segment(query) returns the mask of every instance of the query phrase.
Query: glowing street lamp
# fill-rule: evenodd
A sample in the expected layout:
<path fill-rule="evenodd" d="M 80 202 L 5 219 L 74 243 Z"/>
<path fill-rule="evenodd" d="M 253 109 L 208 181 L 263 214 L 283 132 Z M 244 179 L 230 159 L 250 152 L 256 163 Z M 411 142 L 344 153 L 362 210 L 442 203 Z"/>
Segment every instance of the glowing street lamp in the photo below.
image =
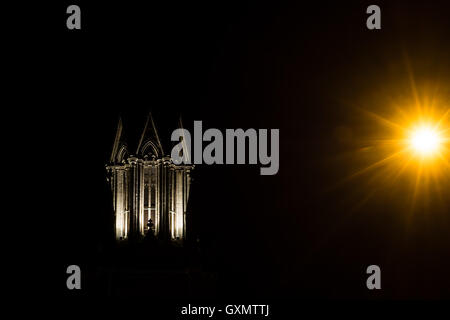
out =
<path fill-rule="evenodd" d="M 430 125 L 423 125 L 412 130 L 409 140 L 410 146 L 414 153 L 418 155 L 423 158 L 426 157 L 430 157 L 435 155 L 440 152 L 441 143 L 442 139 L 439 132 Z"/>

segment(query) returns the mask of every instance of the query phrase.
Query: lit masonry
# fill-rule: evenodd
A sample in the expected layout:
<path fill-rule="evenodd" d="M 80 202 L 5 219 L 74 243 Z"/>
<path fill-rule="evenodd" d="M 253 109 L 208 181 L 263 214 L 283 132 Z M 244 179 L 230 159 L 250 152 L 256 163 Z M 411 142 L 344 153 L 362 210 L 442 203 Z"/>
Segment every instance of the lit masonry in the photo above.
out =
<path fill-rule="evenodd" d="M 114 213 L 115 237 L 117 241 L 145 236 L 148 229 L 147 223 L 150 218 L 154 222 L 155 234 L 158 239 L 180 241 L 186 239 L 186 211 L 189 195 L 192 165 L 175 165 L 168 156 L 164 156 L 163 148 L 161 143 L 151 114 L 149 114 L 137 148 L 135 155 L 129 154 L 128 145 L 124 140 L 122 120 L 120 118 L 109 165 L 107 165 L 108 179 L 111 187 Z"/>

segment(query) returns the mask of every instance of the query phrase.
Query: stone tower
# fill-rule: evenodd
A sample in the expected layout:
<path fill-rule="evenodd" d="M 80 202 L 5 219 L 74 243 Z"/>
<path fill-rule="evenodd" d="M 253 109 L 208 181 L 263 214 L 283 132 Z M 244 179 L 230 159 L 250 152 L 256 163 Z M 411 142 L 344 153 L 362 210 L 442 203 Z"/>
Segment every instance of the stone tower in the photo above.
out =
<path fill-rule="evenodd" d="M 150 218 L 154 224 L 154 231 L 157 238 L 161 240 L 181 242 L 186 238 L 186 218 L 191 176 L 192 165 L 175 165 L 164 151 L 170 154 L 170 150 L 164 150 L 151 114 L 150 112 L 135 150 L 130 150 L 124 131 L 123 123 L 120 117 L 110 159 L 106 166 L 109 184 L 111 188 L 114 213 L 114 219 L 115 237 L 117 241 L 130 240 L 136 240 L 144 236 L 148 230 L 147 222 Z M 182 127 L 181 118 L 178 127 Z"/>

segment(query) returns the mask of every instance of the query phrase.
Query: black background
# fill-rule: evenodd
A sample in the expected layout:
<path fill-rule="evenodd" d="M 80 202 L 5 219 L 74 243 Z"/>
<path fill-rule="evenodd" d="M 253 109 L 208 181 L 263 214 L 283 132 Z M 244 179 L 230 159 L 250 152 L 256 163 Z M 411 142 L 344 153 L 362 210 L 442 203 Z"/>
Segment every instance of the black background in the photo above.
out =
<path fill-rule="evenodd" d="M 70 2 L 38 7 L 46 14 L 30 22 L 35 26 L 15 42 L 22 45 L 23 68 L 27 75 L 22 83 L 31 87 L 18 98 L 19 104 L 31 98 L 34 106 L 29 114 L 39 118 L 38 131 L 44 135 L 36 146 L 43 174 L 38 208 L 34 209 L 45 221 L 39 232 L 46 258 L 43 263 L 55 278 L 54 294 L 67 294 L 65 268 L 72 263 L 92 269 L 95 255 L 108 231 L 104 226 L 110 209 L 104 166 L 109 159 L 119 113 L 136 125 L 137 132 L 143 127 L 148 110 L 153 112 L 159 132 L 181 113 L 186 123 L 202 119 L 204 128 L 280 128 L 280 170 L 276 176 L 259 176 L 259 166 L 197 166 L 194 172 L 193 205 L 197 231 L 208 252 L 208 267 L 219 272 L 219 285 L 213 297 L 316 298 L 450 298 L 450 225 L 448 188 L 444 190 L 442 203 L 420 208 L 410 217 L 399 200 L 408 196 L 406 188 L 400 193 L 381 185 L 367 202 L 362 201 L 371 191 L 364 183 L 364 177 L 333 188 L 336 182 L 355 171 L 353 163 L 338 157 L 354 147 L 338 143 L 336 132 L 342 125 L 352 128 L 364 126 L 347 102 L 363 104 L 391 85 L 390 96 L 397 88 L 409 85 L 407 66 L 408 62 L 418 82 L 433 79 L 449 92 L 450 23 L 448 18 L 449 6 L 445 1 L 405 1 L 377 2 L 382 11 L 382 30 L 369 31 L 365 26 L 367 1 L 303 3 L 202 1 L 198 2 L 101 2 L 75 1 L 82 9 L 82 30 L 67 30 L 65 10 Z M 366 266 L 378 264 L 382 271 L 382 291 L 369 291 L 366 287 Z M 96 279 L 87 279 L 83 295 L 89 295 L 89 282 Z"/>

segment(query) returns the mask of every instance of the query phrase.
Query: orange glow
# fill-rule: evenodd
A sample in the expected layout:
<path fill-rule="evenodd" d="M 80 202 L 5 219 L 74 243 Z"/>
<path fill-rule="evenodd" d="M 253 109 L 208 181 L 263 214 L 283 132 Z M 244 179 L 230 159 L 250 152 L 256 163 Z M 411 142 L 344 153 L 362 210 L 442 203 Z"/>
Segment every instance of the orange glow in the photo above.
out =
<path fill-rule="evenodd" d="M 389 197 L 394 195 L 398 205 L 405 203 L 411 211 L 420 210 L 425 205 L 433 205 L 438 206 L 438 202 L 447 198 L 446 194 L 450 187 L 450 98 L 445 90 L 443 95 L 435 95 L 436 91 L 426 87 L 420 92 L 413 86 L 412 95 L 407 95 L 404 91 L 397 97 L 379 95 L 364 105 L 355 108 L 360 112 L 358 119 L 351 128 L 352 136 L 353 151 L 345 154 L 341 159 L 346 161 L 349 170 L 345 177 L 337 182 L 335 186 L 352 181 L 359 186 L 354 194 L 361 194 L 362 203 L 382 192 Z"/>

